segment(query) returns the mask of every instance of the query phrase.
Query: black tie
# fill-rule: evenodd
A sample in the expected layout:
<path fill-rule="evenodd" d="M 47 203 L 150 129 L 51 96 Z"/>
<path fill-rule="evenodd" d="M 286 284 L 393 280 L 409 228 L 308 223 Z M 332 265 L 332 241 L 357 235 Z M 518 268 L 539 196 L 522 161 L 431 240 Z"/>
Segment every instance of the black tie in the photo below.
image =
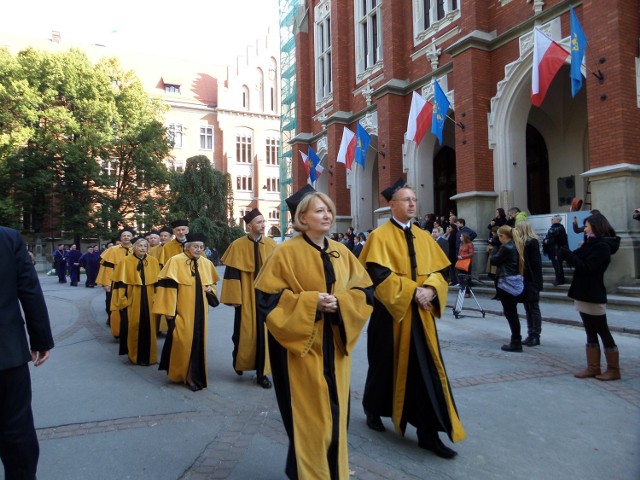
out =
<path fill-rule="evenodd" d="M 416 270 L 417 266 L 415 250 L 413 241 L 414 237 L 411 231 L 411 227 L 406 227 L 403 229 L 408 247 L 408 251 L 410 259 L 412 280 L 416 281 Z"/>

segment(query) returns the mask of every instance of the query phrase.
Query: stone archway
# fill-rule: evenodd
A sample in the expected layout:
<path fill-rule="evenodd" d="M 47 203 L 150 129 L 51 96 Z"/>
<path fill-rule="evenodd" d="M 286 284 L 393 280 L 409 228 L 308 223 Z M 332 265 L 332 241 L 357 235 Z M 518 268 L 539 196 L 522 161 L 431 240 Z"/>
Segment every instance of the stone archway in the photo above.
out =
<path fill-rule="evenodd" d="M 489 125 L 489 146 L 494 152 L 494 190 L 498 194 L 497 205 L 506 208 L 514 206 L 530 211 L 529 200 L 534 197 L 535 205 L 530 206 L 537 211 L 543 205 L 547 213 L 562 210 L 557 193 L 557 179 L 572 175 L 578 177 L 584 170 L 586 155 L 585 138 L 587 134 L 586 95 L 584 89 L 574 100 L 571 96 L 568 66 L 563 67 L 555 79 L 541 108 L 533 107 L 530 102 L 532 51 L 530 41 L 531 33 L 520 38 L 521 54 L 519 59 L 505 67 L 505 78 L 499 83 L 496 96 L 492 98 Z M 538 132 L 546 147 L 548 156 L 548 173 L 546 183 L 541 185 L 541 178 L 532 184 L 527 175 L 527 126 L 531 126 Z M 528 193 L 531 187 L 547 192 L 548 205 Z M 576 195 L 582 196 L 585 191 L 583 185 L 576 185 Z M 569 43 L 568 38 L 559 43 Z"/>

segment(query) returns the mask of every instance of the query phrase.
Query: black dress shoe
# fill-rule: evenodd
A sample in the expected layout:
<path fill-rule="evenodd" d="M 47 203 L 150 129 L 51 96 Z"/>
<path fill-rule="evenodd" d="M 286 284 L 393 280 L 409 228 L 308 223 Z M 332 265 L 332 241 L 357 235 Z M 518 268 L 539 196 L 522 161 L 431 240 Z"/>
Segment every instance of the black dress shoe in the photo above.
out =
<path fill-rule="evenodd" d="M 438 456 L 442 458 L 448 459 L 452 459 L 457 455 L 456 451 L 448 447 L 441 441 L 436 432 L 435 436 L 430 434 L 427 438 L 420 439 L 418 443 L 421 448 L 431 451 Z"/>
<path fill-rule="evenodd" d="M 366 422 L 367 426 L 371 429 L 379 432 L 383 432 L 386 430 L 381 420 L 380 416 L 369 414 L 367 412 L 366 417 Z"/>
<path fill-rule="evenodd" d="M 235 373 L 239 376 L 242 376 L 243 375 L 243 371 L 234 369 Z"/>
<path fill-rule="evenodd" d="M 258 377 L 257 382 L 258 385 L 265 389 L 269 389 L 273 386 L 271 382 L 266 375 L 261 377 Z"/>

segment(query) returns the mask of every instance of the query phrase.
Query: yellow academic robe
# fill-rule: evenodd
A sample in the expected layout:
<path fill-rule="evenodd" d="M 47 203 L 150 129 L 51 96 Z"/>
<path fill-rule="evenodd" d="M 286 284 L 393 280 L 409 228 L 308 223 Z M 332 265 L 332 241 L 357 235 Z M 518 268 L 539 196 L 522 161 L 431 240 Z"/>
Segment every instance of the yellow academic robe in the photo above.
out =
<path fill-rule="evenodd" d="M 145 282 L 143 286 L 141 274 L 138 270 L 139 260 L 135 255 L 131 254 L 118 263 L 112 275 L 113 287 L 111 303 L 112 312 L 126 309 L 128 325 L 127 332 L 121 331 L 121 342 L 126 338 L 126 351 L 131 362 L 137 365 L 141 361 L 148 365 L 157 363 L 157 349 L 156 324 L 151 313 L 155 295 L 155 289 L 160 271 L 159 264 L 156 258 L 147 255 L 143 261 Z M 139 359 L 139 335 L 141 331 L 141 322 L 146 322 L 149 330 L 148 339 L 142 339 L 143 343 L 148 341 L 148 358 Z M 142 304 L 143 295 L 142 289 L 146 290 L 146 305 Z M 147 318 L 142 318 L 143 314 Z"/>
<path fill-rule="evenodd" d="M 152 312 L 156 314 L 168 316 L 175 316 L 175 326 L 171 334 L 171 346 L 167 372 L 170 380 L 186 384 L 189 372 L 195 324 L 196 279 L 192 274 L 192 260 L 187 254 L 182 253 L 170 258 L 165 265 L 159 275 L 159 281 Z M 203 336 L 204 348 L 202 362 L 204 366 L 204 387 L 207 383 L 206 368 L 206 350 L 208 306 L 204 291 L 207 286 L 211 286 L 215 295 L 217 294 L 216 283 L 219 279 L 214 265 L 204 255 L 198 259 L 198 268 L 202 289 L 202 298 L 204 313 Z"/>
<path fill-rule="evenodd" d="M 266 375 L 271 372 L 266 339 L 266 326 L 262 324 L 258 325 L 254 283 L 255 279 L 255 267 L 254 241 L 247 236 L 234 240 L 222 257 L 222 262 L 227 266 L 223 280 L 220 301 L 228 305 L 239 305 L 236 309 L 236 314 L 234 336 L 238 340 L 234 350 L 233 369 L 240 371 L 257 370 L 262 362 L 262 373 Z M 275 241 L 271 238 L 263 236 L 258 243 L 260 267 L 272 252 L 276 245 Z M 264 358 L 257 362 L 256 355 L 261 351 Z M 257 341 L 262 342 L 259 349 Z M 258 332 L 259 327 L 263 332 Z"/>
<path fill-rule="evenodd" d="M 104 251 L 101 255 L 100 266 L 98 274 L 96 278 L 96 284 L 106 286 L 112 287 L 112 278 L 114 270 L 118 263 L 131 254 L 132 250 L 131 246 L 127 248 L 120 245 L 114 245 Z M 119 311 L 112 311 L 109 316 L 109 320 L 111 332 L 114 337 L 119 337 L 120 333 L 120 315 Z"/>
<path fill-rule="evenodd" d="M 434 361 L 445 398 L 446 407 L 451 425 L 451 431 L 447 432 L 452 441 L 456 442 L 465 438 L 465 432 L 459 419 L 440 352 L 435 323 L 435 317 L 440 318 L 445 307 L 448 290 L 448 284 L 439 272 L 450 265 L 448 258 L 429 234 L 414 225 L 411 230 L 416 254 L 416 281 L 412 280 L 410 259 L 407 250 L 407 243 L 403 230 L 394 225 L 390 221 L 374 230 L 369 236 L 359 257 L 360 262 L 365 266 L 369 263 L 375 264 L 388 268 L 392 273 L 375 287 L 375 299 L 386 309 L 393 319 L 393 366 L 394 372 L 392 406 L 392 418 L 396 431 L 404 435 L 404 426 L 401 421 L 403 412 L 411 338 L 411 328 L 415 290 L 418 286 L 435 288 L 438 297 L 437 308 L 431 311 L 417 308 L 426 340 L 428 349 Z"/>
<path fill-rule="evenodd" d="M 318 295 L 327 290 L 323 262 L 319 249 L 310 244 L 301 234 L 276 247 L 261 269 L 255 283 L 259 302 L 260 315 L 265 317 L 270 336 L 270 351 L 274 385 L 287 431 L 294 433 L 289 448 L 295 451 L 297 465 L 287 465 L 287 471 L 294 468 L 301 479 L 331 478 L 330 470 L 336 472 L 340 479 L 347 480 L 349 476 L 347 434 L 351 369 L 351 353 L 372 310 L 371 281 L 365 270 L 345 246 L 332 240 L 327 240 L 330 261 L 335 272 L 336 280 L 331 293 L 338 298 L 340 315 L 326 317 L 317 311 Z M 327 453 L 332 441 L 338 441 L 337 465 L 329 465 Z M 325 359 L 322 353 L 326 334 L 332 339 L 333 359 Z M 325 379 L 325 366 L 333 365 L 334 382 Z M 332 411 L 330 397 L 335 397 L 339 405 Z M 341 319 L 338 325 L 326 318 Z M 286 425 L 288 417 L 293 425 Z"/>
<path fill-rule="evenodd" d="M 160 244 L 149 248 L 148 254 L 156 258 L 160 264 L 160 269 L 164 266 L 161 262 L 163 253 L 163 246 L 164 245 Z M 157 326 L 154 325 L 154 328 L 161 332 L 167 332 L 168 328 L 167 322 L 165 316 L 159 315 L 156 317 Z"/>
<path fill-rule="evenodd" d="M 169 259 L 174 256 L 180 254 L 184 252 L 184 244 L 178 241 L 174 238 L 163 245 L 160 255 L 158 259 L 162 266 L 166 265 Z"/>

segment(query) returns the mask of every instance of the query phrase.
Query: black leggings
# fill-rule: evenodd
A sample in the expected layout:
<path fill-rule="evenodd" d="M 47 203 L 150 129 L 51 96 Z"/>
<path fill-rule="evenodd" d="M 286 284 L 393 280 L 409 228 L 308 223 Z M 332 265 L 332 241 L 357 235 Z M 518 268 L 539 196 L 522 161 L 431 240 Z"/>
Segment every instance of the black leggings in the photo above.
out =
<path fill-rule="evenodd" d="M 598 344 L 598 336 L 599 336 L 605 349 L 617 348 L 608 326 L 606 315 L 591 315 L 579 312 L 583 322 L 587 337 L 587 344 Z"/>
<path fill-rule="evenodd" d="M 508 322 L 511 332 L 512 339 L 521 339 L 521 328 L 519 316 L 517 309 L 518 301 L 518 297 L 516 297 L 499 288 L 498 289 L 498 295 L 503 308 L 504 314 Z"/>

